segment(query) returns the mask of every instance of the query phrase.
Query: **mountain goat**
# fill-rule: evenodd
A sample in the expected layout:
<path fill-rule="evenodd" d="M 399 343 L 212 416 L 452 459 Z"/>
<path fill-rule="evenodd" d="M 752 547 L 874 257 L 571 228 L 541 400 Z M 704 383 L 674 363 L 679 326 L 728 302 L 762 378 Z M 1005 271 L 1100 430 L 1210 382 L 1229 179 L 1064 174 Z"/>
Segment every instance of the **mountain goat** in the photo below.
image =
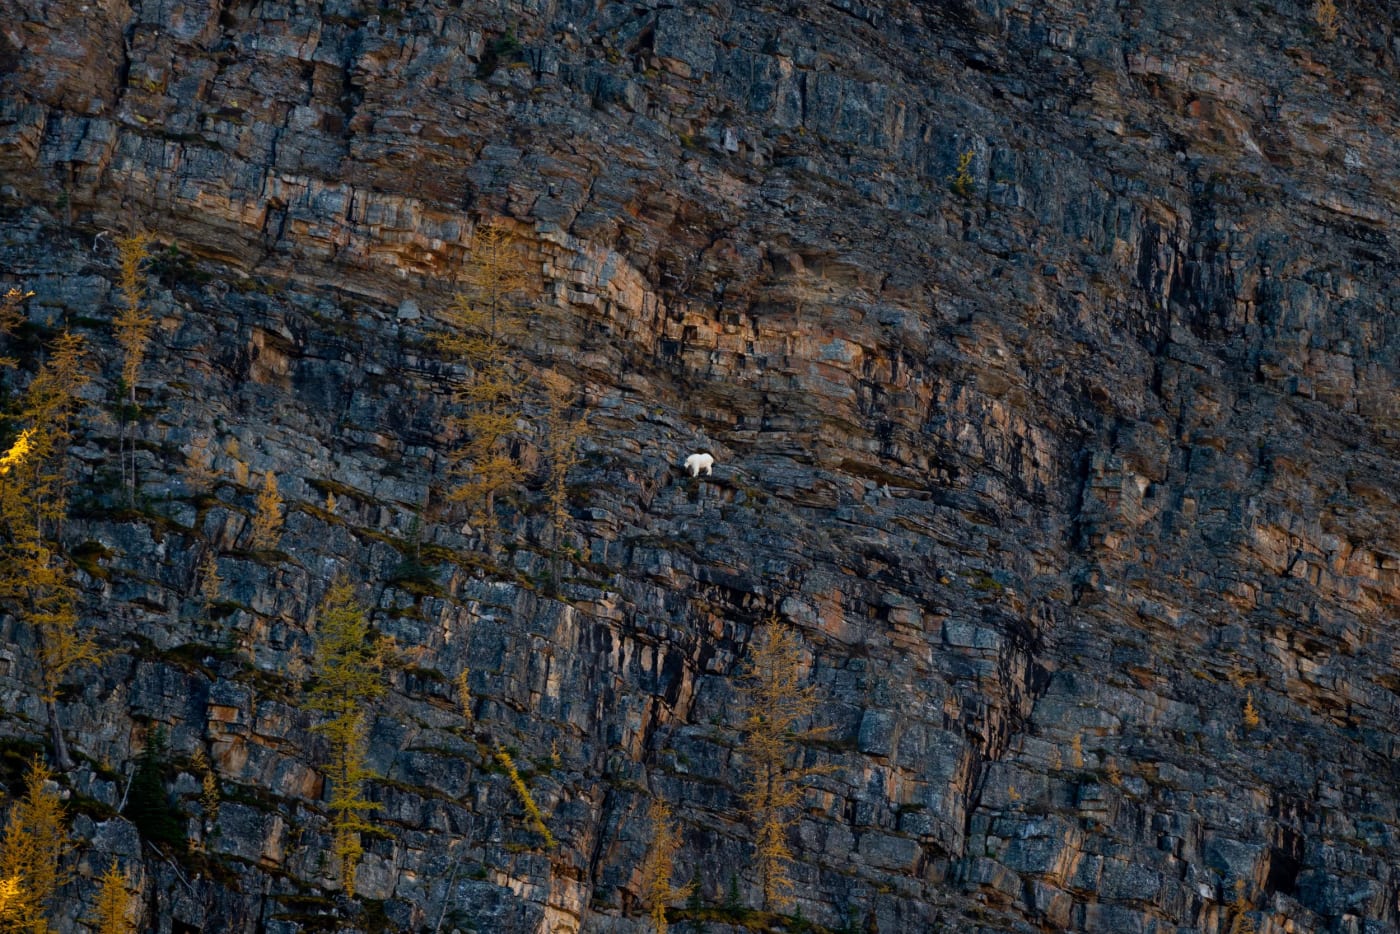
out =
<path fill-rule="evenodd" d="M 707 476 L 712 475 L 712 468 L 715 461 L 714 457 L 708 452 L 697 452 L 689 455 L 683 464 L 692 477 L 698 477 L 702 470 Z"/>

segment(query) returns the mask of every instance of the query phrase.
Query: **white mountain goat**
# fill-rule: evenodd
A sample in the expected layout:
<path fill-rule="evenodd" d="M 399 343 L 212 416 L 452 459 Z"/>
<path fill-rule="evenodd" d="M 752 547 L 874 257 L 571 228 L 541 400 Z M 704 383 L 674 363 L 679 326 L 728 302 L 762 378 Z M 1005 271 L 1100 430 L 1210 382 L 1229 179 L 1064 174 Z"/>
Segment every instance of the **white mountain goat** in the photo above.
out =
<path fill-rule="evenodd" d="M 709 452 L 697 452 L 689 455 L 683 464 L 692 477 L 698 477 L 702 470 L 707 476 L 712 475 L 712 470 L 715 460 Z"/>

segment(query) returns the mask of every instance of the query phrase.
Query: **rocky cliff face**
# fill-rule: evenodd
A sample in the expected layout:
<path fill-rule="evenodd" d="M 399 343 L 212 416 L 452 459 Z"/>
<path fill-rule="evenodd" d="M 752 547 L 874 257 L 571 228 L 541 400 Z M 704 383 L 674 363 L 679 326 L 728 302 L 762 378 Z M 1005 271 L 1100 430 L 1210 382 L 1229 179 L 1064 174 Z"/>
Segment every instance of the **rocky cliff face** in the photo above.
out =
<path fill-rule="evenodd" d="M 0 0 L 0 274 L 35 293 L 17 388 L 49 326 L 75 327 L 94 347 L 95 380 L 70 463 L 79 483 L 63 541 L 83 565 L 84 617 L 109 653 L 70 684 L 60 711 L 77 754 L 79 877 L 64 890 L 62 930 L 88 914 L 94 875 L 119 854 L 157 931 L 471 930 L 640 932 L 647 801 L 664 796 L 683 829 L 675 880 L 695 879 L 713 931 L 802 923 L 724 911 L 733 878 L 742 905 L 757 906 L 737 684 L 755 622 L 774 614 L 799 629 L 825 735 L 803 752 L 815 774 L 791 834 L 800 918 L 831 931 L 1382 932 L 1400 927 L 1396 712 L 1400 712 L 1397 247 L 1397 38 L 1392 8 L 1342 9 L 1334 36 L 1314 5 L 960 0 L 878 3 L 326 2 Z M 461 367 L 429 339 L 467 272 L 473 229 L 498 216 L 515 232 L 541 291 L 522 371 L 564 379 L 588 404 L 590 431 L 570 475 L 566 542 L 550 537 L 537 475 L 501 504 L 506 550 L 493 563 L 459 515 L 437 508 Z M 335 573 L 350 574 L 403 655 L 370 733 L 376 823 L 352 905 L 327 867 L 326 742 L 299 701 L 317 604 Z M 152 271 L 157 338 L 144 374 L 137 506 L 116 489 L 114 261 L 107 236 L 141 225 L 165 244 Z M 135 757 L 158 725 L 171 734 L 171 782 L 198 852 L 177 865 L 114 815 Z M 31 632 L 6 619 L 3 732 L 15 749 L 43 738 Z M 277 554 L 246 550 L 258 476 L 272 470 L 288 506 Z M 489 745 L 510 746 L 560 845 L 542 846 Z M 200 806 L 195 751 L 206 751 L 223 793 L 216 821 Z M 220 479 L 201 491 L 179 469 L 201 438 Z M 677 465 L 699 447 L 717 453 L 715 477 L 691 481 Z M 538 405 L 524 409 L 518 455 L 536 463 Z M 224 586 L 206 611 L 197 569 L 212 555 Z M 466 670 L 477 726 L 464 727 L 454 680 Z"/>

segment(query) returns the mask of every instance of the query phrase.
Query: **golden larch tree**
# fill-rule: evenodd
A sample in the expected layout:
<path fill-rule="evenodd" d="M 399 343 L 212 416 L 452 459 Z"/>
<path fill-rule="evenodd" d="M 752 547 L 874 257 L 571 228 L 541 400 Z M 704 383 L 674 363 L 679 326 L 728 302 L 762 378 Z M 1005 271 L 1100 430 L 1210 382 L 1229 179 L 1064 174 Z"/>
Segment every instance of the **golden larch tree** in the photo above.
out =
<path fill-rule="evenodd" d="M 4 476 L 20 466 L 29 456 L 33 450 L 33 439 L 37 429 L 30 428 L 22 431 L 6 453 L 0 457 L 0 476 Z"/>
<path fill-rule="evenodd" d="M 578 443 L 586 436 L 588 429 L 586 415 L 582 409 L 575 410 L 566 384 L 561 378 L 546 382 L 546 392 L 544 460 L 547 473 L 545 478 L 546 512 L 550 532 L 551 566 L 551 586 L 557 590 L 559 582 L 559 559 L 569 518 L 567 477 L 569 469 L 577 463 Z"/>
<path fill-rule="evenodd" d="M 130 893 L 128 876 L 119 867 L 114 857 L 108 868 L 99 881 L 99 891 L 95 906 L 92 922 L 96 926 L 97 934 L 134 934 L 136 926 L 131 917 L 133 900 Z"/>
<path fill-rule="evenodd" d="M 0 607 L 7 608 L 36 631 L 41 678 L 41 696 L 47 707 L 56 765 L 66 771 L 73 764 L 59 724 L 57 702 L 61 684 L 74 667 L 99 660 L 96 645 L 77 631 L 77 592 L 70 562 L 57 546 L 67 509 L 68 479 L 66 457 L 71 440 L 71 423 L 80 403 L 78 393 L 86 381 L 82 339 L 65 332 L 52 345 L 49 358 L 32 380 L 23 397 L 18 422 L 24 426 L 4 456 L 4 469 L 0 476 Z"/>
<path fill-rule="evenodd" d="M 119 263 L 119 278 L 120 308 L 113 322 L 116 340 L 123 352 L 121 383 L 126 399 L 119 399 L 121 415 L 121 432 L 119 446 L 119 459 L 122 478 L 133 498 L 137 487 L 135 456 L 135 437 L 139 412 L 136 389 L 154 326 L 154 319 L 145 308 L 148 294 L 144 265 L 151 241 L 150 235 L 143 232 L 116 240 Z"/>
<path fill-rule="evenodd" d="M 17 901 L 22 895 L 20 881 L 18 877 L 0 879 L 0 923 L 8 923 L 8 914 Z"/>
<path fill-rule="evenodd" d="M 365 815 L 377 806 L 363 798 L 363 782 L 372 776 L 366 764 L 366 742 L 371 704 L 386 692 L 383 671 L 388 648 L 387 641 L 373 633 L 349 581 L 337 580 L 320 607 L 315 634 L 314 682 L 305 704 L 308 709 L 326 715 L 328 719 L 313 728 L 327 738 L 332 755 L 327 772 L 331 787 L 329 804 L 333 834 L 332 853 L 340 869 L 341 880 L 347 896 L 353 897 L 356 870 L 363 851 L 360 834 L 373 828 Z"/>
<path fill-rule="evenodd" d="M 186 484 L 196 493 L 204 493 L 210 491 L 219 478 L 218 472 L 213 468 L 213 452 L 210 447 L 210 439 L 202 435 L 192 437 L 182 473 Z"/>
<path fill-rule="evenodd" d="M 191 765 L 201 778 L 201 789 L 200 800 L 206 822 L 211 823 L 217 822 L 221 803 L 221 795 L 218 779 L 206 754 L 202 749 L 197 749 L 191 758 Z"/>
<path fill-rule="evenodd" d="M 532 826 L 544 839 L 547 847 L 552 849 L 557 845 L 554 837 L 544 820 L 543 815 L 508 751 L 498 744 L 494 753 L 497 762 L 505 771 L 513 789 L 525 810 Z"/>
<path fill-rule="evenodd" d="M 85 365 L 86 352 L 82 338 L 65 331 L 49 347 L 49 356 L 24 393 L 17 420 L 25 428 L 19 433 L 24 442 L 23 469 L 17 464 L 9 473 L 8 489 L 29 501 L 30 522 L 41 534 L 57 528 L 66 514 L 68 481 L 65 458 L 71 438 L 71 421 L 81 405 L 80 393 L 88 380 Z"/>
<path fill-rule="evenodd" d="M 1340 27 L 1340 15 L 1339 10 L 1334 0 L 1316 0 L 1313 12 L 1314 20 L 1324 39 L 1329 42 L 1335 41 L 1338 36 Z"/>
<path fill-rule="evenodd" d="M 792 856 L 787 833 L 796 820 L 795 811 L 803 795 L 802 780 L 823 770 L 794 763 L 801 757 L 800 739 L 821 734 L 824 730 L 799 731 L 799 726 L 811 717 L 816 705 L 816 688 L 803 684 L 801 644 L 797 633 L 774 617 L 757 626 L 751 641 L 744 682 L 740 687 L 744 756 L 751 764 L 751 775 L 741 797 L 755 832 L 755 850 L 764 909 L 790 905 L 792 884 L 787 868 Z"/>
<path fill-rule="evenodd" d="M 23 302 L 34 295 L 34 291 L 24 291 L 18 288 L 10 288 L 0 299 L 0 336 L 8 335 L 18 328 L 24 320 L 24 316 L 20 309 Z"/>
<path fill-rule="evenodd" d="M 1251 730 L 1256 729 L 1260 726 L 1262 722 L 1257 709 L 1253 701 L 1252 692 L 1248 692 L 1246 698 L 1242 711 L 1242 721 L 1245 727 Z"/>
<path fill-rule="evenodd" d="M 10 288 L 0 299 L 0 337 L 7 336 L 15 331 L 24 321 L 24 315 L 20 309 L 23 302 L 36 293 L 30 291 L 26 292 L 16 288 Z M 0 368 L 6 368 L 14 366 L 17 362 L 11 357 L 0 357 Z"/>
<path fill-rule="evenodd" d="M 283 522 L 281 510 L 282 503 L 275 475 L 269 469 L 264 476 L 261 490 L 256 502 L 256 511 L 251 522 L 250 549 L 254 551 L 262 551 L 272 549 L 278 544 Z"/>
<path fill-rule="evenodd" d="M 473 701 L 470 685 L 470 669 L 464 668 L 458 675 L 455 683 L 457 688 L 459 709 L 465 721 L 470 725 L 474 722 Z"/>
<path fill-rule="evenodd" d="M 204 608 L 207 613 L 221 597 L 222 587 L 222 581 L 218 571 L 218 558 L 212 547 L 206 554 L 198 573 L 199 591 L 203 599 Z"/>
<path fill-rule="evenodd" d="M 25 779 L 25 796 L 12 806 L 0 845 L 0 880 L 5 880 L 10 893 L 0 914 L 0 930 L 41 934 L 47 930 L 46 912 L 59 887 L 66 881 L 60 867 L 61 860 L 69 849 L 65 811 L 57 791 L 49 789 L 55 775 L 37 757 L 31 764 Z"/>
<path fill-rule="evenodd" d="M 154 319 L 145 308 L 148 292 L 143 266 L 147 257 L 151 238 L 149 234 L 139 233 L 132 236 L 118 239 L 120 309 L 114 320 L 115 336 L 124 353 L 122 372 L 122 381 L 129 394 L 130 402 L 135 403 L 135 389 L 154 325 Z"/>
<path fill-rule="evenodd" d="M 511 448 L 522 407 L 525 375 L 513 360 L 514 348 L 526 332 L 526 308 L 521 299 L 529 283 L 520 252 L 507 227 L 498 220 L 481 223 L 473 235 L 465 289 L 441 315 L 445 328 L 434 336 L 439 348 L 466 364 L 471 374 L 456 396 L 461 412 L 449 420 L 449 427 L 462 439 L 450 454 L 453 483 L 446 496 L 449 502 L 465 504 L 487 552 L 493 552 L 499 525 L 496 510 L 497 495 L 521 483 L 525 471 Z"/>
<path fill-rule="evenodd" d="M 676 889 L 671 882 L 676 854 L 680 847 L 680 833 L 672 821 L 670 807 L 662 797 L 653 797 L 648 812 L 648 820 L 653 838 L 642 867 L 642 887 L 656 934 L 666 934 L 668 926 L 666 912 L 669 903 L 686 895 L 688 889 Z"/>
<path fill-rule="evenodd" d="M 1239 879 L 1234 884 L 1235 898 L 1227 907 L 1228 926 L 1223 928 L 1227 934 L 1257 934 L 1257 927 L 1249 912 L 1253 906 L 1245 896 L 1245 883 L 1243 879 Z"/>

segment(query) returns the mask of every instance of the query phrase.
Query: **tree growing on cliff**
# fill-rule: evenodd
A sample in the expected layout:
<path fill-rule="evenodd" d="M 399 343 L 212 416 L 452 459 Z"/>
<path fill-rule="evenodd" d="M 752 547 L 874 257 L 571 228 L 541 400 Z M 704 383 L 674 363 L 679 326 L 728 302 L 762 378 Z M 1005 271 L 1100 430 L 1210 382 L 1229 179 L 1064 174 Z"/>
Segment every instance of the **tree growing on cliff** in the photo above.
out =
<path fill-rule="evenodd" d="M 114 857 L 108 868 L 99 881 L 99 891 L 94 910 L 92 922 L 96 926 L 97 934 L 133 934 L 135 926 L 130 917 L 133 900 L 128 888 L 129 882 L 128 875 L 119 868 L 117 861 Z"/>
<path fill-rule="evenodd" d="M 506 773 L 512 787 L 525 810 L 533 827 L 544 839 L 547 847 L 552 849 L 557 845 L 556 841 L 544 820 L 543 815 L 518 770 L 511 755 L 504 747 L 497 745 L 494 752 L 494 756 L 497 762 Z"/>
<path fill-rule="evenodd" d="M 1250 730 L 1256 729 L 1260 726 L 1262 721 L 1254 704 L 1251 691 L 1247 695 L 1242 711 L 1242 721 L 1245 727 Z"/>
<path fill-rule="evenodd" d="M 671 882 L 676 854 L 680 847 L 680 834 L 671 819 L 671 810 L 663 798 L 658 796 L 653 798 L 648 811 L 648 820 L 652 834 L 652 842 L 647 852 L 642 871 L 642 888 L 646 898 L 655 934 L 666 934 L 668 927 L 666 912 L 669 903 L 688 894 L 686 889 L 677 890 Z"/>
<path fill-rule="evenodd" d="M 67 511 L 68 478 L 66 456 L 71 439 L 71 423 L 80 403 L 78 393 L 85 382 L 82 339 L 65 332 L 52 344 L 50 356 L 26 389 L 19 412 L 20 432 L 6 452 L 0 478 L 0 604 L 32 628 L 37 636 L 42 698 L 47 709 L 56 766 L 65 771 L 73 767 L 58 719 L 57 702 L 62 683 L 75 667 L 98 660 L 96 645 L 77 631 L 77 593 L 70 565 L 57 544 Z"/>
<path fill-rule="evenodd" d="M 947 177 L 951 192 L 958 196 L 965 199 L 970 197 L 975 191 L 975 181 L 971 173 L 971 165 L 975 154 L 973 149 L 969 149 L 959 155 L 957 166 L 955 172 Z"/>
<path fill-rule="evenodd" d="M 7 336 L 14 332 L 24 320 L 24 316 L 20 309 L 23 302 L 34 295 L 32 291 L 26 292 L 16 288 L 10 288 L 0 299 L 0 337 Z M 5 357 L 0 357 L 0 368 L 6 368 L 14 366 L 16 362 L 13 358 Z"/>
<path fill-rule="evenodd" d="M 219 477 L 217 472 L 213 467 L 213 452 L 210 448 L 210 439 L 206 436 L 200 435 L 192 437 L 182 473 L 185 482 L 195 493 L 205 493 L 212 489 Z"/>
<path fill-rule="evenodd" d="M 33 291 L 24 291 L 18 288 L 9 288 L 0 299 L 0 336 L 6 336 L 14 331 L 25 319 L 20 307 L 24 301 L 35 294 Z"/>
<path fill-rule="evenodd" d="M 135 458 L 135 434 L 140 412 L 136 394 L 136 388 L 154 325 L 154 318 L 146 311 L 147 287 L 143 268 L 151 241 L 150 235 L 143 232 L 116 240 L 119 263 L 118 287 L 121 298 L 121 307 L 113 323 L 116 340 L 124 352 L 120 384 L 127 398 L 119 401 L 122 425 L 119 446 L 119 459 L 122 478 L 130 496 L 134 497 L 137 484 Z"/>
<path fill-rule="evenodd" d="M 575 411 L 568 390 L 561 379 L 546 382 L 545 436 L 544 455 L 547 471 L 545 483 L 546 511 L 550 535 L 551 563 L 551 587 L 557 590 L 560 574 L 559 559 L 569 518 L 567 478 L 569 469 L 577 463 L 578 443 L 586 436 L 588 429 L 586 414 L 582 409 Z"/>
<path fill-rule="evenodd" d="M 212 547 L 206 554 L 201 564 L 197 575 L 199 587 L 199 592 L 202 598 L 204 610 L 207 614 L 216 602 L 220 599 L 222 590 L 222 580 L 218 571 L 218 558 Z"/>
<path fill-rule="evenodd" d="M 800 740 L 825 733 L 823 729 L 799 731 L 799 726 L 811 717 L 816 705 L 816 687 L 802 684 L 802 647 L 797 634 L 774 616 L 757 627 L 751 641 L 744 682 L 740 689 L 744 756 L 751 764 L 751 775 L 741 797 L 754 830 L 758 876 L 765 910 L 791 904 L 792 881 L 787 867 L 792 858 L 787 833 L 796 821 L 795 810 L 803 795 L 802 780 L 824 770 L 794 763 L 801 755 Z"/>
<path fill-rule="evenodd" d="M 1316 0 L 1313 12 L 1315 22 L 1324 39 L 1329 42 L 1335 41 L 1339 33 L 1340 23 L 1340 13 L 1334 0 Z"/>
<path fill-rule="evenodd" d="M 199 774 L 201 781 L 200 802 L 204 812 L 204 818 L 207 824 L 217 823 L 221 802 L 221 794 L 218 779 L 206 754 L 202 749 L 197 749 L 191 758 L 191 766 Z"/>
<path fill-rule="evenodd" d="M 525 473 L 512 448 L 526 377 L 513 362 L 514 346 L 526 332 L 526 313 L 520 298 L 528 284 L 519 250 L 503 222 L 491 221 L 479 225 L 472 239 L 471 260 L 466 272 L 466 288 L 441 315 L 446 328 L 434 336 L 438 347 L 467 364 L 471 377 L 457 394 L 461 411 L 448 424 L 463 439 L 450 455 L 453 484 L 447 492 L 448 502 L 465 504 L 488 553 L 493 551 L 500 526 L 496 511 L 497 496 L 520 483 Z"/>
<path fill-rule="evenodd" d="M 7 475 L 13 470 L 21 466 L 33 451 L 33 441 L 36 429 L 31 428 L 22 430 L 7 452 L 0 456 L 0 476 Z"/>
<path fill-rule="evenodd" d="M 270 469 L 264 473 L 262 487 L 256 502 L 256 510 L 251 523 L 250 549 L 254 551 L 263 551 L 272 549 L 278 544 L 283 522 L 281 510 L 282 502 L 274 473 Z"/>
<path fill-rule="evenodd" d="M 314 683 L 304 706 L 329 718 L 312 729 L 327 737 L 332 754 L 327 773 L 331 788 L 329 804 L 333 834 L 332 851 L 346 895 L 353 898 L 357 865 L 363 854 L 361 834 L 374 828 L 365 815 L 377 806 L 363 798 L 363 782 L 372 776 L 367 766 L 366 740 L 370 705 L 385 693 L 383 670 L 388 649 L 386 641 L 373 632 L 348 580 L 337 580 L 321 605 L 315 633 Z"/>
<path fill-rule="evenodd" d="M 49 789 L 55 775 L 37 758 L 32 761 L 25 780 L 25 796 L 12 806 L 0 846 L 0 880 L 4 881 L 4 899 L 0 911 L 0 930 L 41 934 L 48 930 L 45 914 L 57 890 L 65 880 L 60 868 L 62 858 L 69 848 L 65 811 L 57 791 Z"/>
<path fill-rule="evenodd" d="M 1252 907 L 1251 903 L 1245 896 L 1245 883 L 1243 879 L 1239 879 L 1234 884 L 1235 898 L 1227 907 L 1228 925 L 1225 929 L 1226 934 L 1256 934 L 1257 930 L 1256 924 L 1249 913 Z"/>
<path fill-rule="evenodd" d="M 470 688 L 470 669 L 464 668 L 458 675 L 455 683 L 457 688 L 459 709 L 468 726 L 474 723 L 473 700 Z"/>
<path fill-rule="evenodd" d="M 169 747 L 167 730 L 162 726 L 156 726 L 148 736 L 129 787 L 124 814 L 136 826 L 142 837 L 154 843 L 162 844 L 177 852 L 183 852 L 186 844 L 186 834 L 183 820 L 173 805 L 165 784 L 169 763 Z"/>

